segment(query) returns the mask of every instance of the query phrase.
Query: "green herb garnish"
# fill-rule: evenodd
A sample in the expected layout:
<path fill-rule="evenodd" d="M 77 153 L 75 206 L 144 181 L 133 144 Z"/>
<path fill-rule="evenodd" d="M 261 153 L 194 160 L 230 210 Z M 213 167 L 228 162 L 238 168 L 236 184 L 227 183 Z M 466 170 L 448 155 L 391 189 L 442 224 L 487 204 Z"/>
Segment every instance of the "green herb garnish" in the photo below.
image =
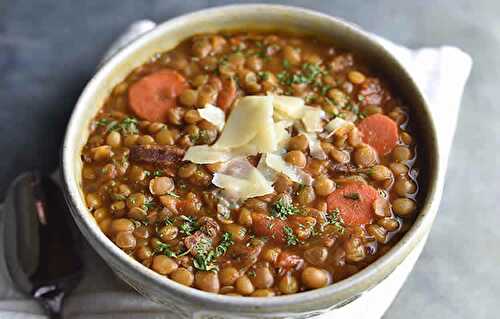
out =
<path fill-rule="evenodd" d="M 168 192 L 165 194 L 176 198 L 180 198 L 181 197 L 177 194 L 173 192 Z"/>
<path fill-rule="evenodd" d="M 335 226 L 341 235 L 342 234 L 343 234 L 345 230 L 345 225 L 341 215 L 340 216 L 340 212 L 339 208 L 336 208 L 330 212 L 326 215 L 327 220 L 327 224 L 330 224 Z"/>
<path fill-rule="evenodd" d="M 106 127 L 106 132 L 115 131 L 119 131 L 123 134 L 125 135 L 130 134 L 137 134 L 139 131 L 137 127 L 138 121 L 138 120 L 132 117 L 128 117 L 119 122 L 117 121 L 104 118 L 103 118 L 96 122 L 98 126 L 102 126 Z"/>
<path fill-rule="evenodd" d="M 158 253 L 165 255 L 169 257 L 177 257 L 177 254 L 171 250 L 171 248 L 169 244 L 159 242 L 155 250 Z"/>
<path fill-rule="evenodd" d="M 153 198 L 151 197 L 146 197 L 145 200 L 143 207 L 145 211 L 149 211 L 148 210 L 155 207 L 156 205 Z"/>
<path fill-rule="evenodd" d="M 273 205 L 271 211 L 271 215 L 282 220 L 284 220 L 288 218 L 288 216 L 300 214 L 301 213 L 299 209 L 293 205 L 293 204 L 290 197 L 288 196 L 283 196 Z"/>
<path fill-rule="evenodd" d="M 343 197 L 348 199 L 355 200 L 360 200 L 361 198 L 359 193 L 355 192 L 351 193 L 348 193 L 343 195 Z"/>
<path fill-rule="evenodd" d="M 322 86 L 321 86 L 320 90 L 320 94 L 323 96 L 325 96 L 329 91 L 332 87 L 331 85 L 324 85 Z"/>
<path fill-rule="evenodd" d="M 305 103 L 309 103 L 308 104 L 312 102 L 316 99 L 316 96 L 313 94 L 309 94 L 305 96 L 304 99 Z"/>
<path fill-rule="evenodd" d="M 225 232 L 222 237 L 220 242 L 214 250 L 209 250 L 211 245 L 211 240 L 204 238 L 199 241 L 194 248 L 196 254 L 193 259 L 193 266 L 197 269 L 203 271 L 213 271 L 218 270 L 218 266 L 214 264 L 215 259 L 225 254 L 231 245 L 234 243 L 231 238 L 231 233 Z"/>
<path fill-rule="evenodd" d="M 152 173 L 154 177 L 158 177 L 163 176 L 163 171 L 161 170 L 154 170 L 156 171 L 152 171 L 154 172 Z"/>
<path fill-rule="evenodd" d="M 321 82 L 319 76 L 325 73 L 324 69 L 318 65 L 309 63 L 302 64 L 301 70 L 294 73 L 290 73 L 286 71 L 283 71 L 277 74 L 277 77 L 280 82 L 285 85 L 298 84 L 307 84 L 314 83 L 319 86 Z"/>
<path fill-rule="evenodd" d="M 223 234 L 220 242 L 215 249 L 215 256 L 218 257 L 219 257 L 225 254 L 229 248 L 230 246 L 234 244 L 234 242 L 230 233 L 226 232 L 223 233 Z"/>
<path fill-rule="evenodd" d="M 138 121 L 137 119 L 130 117 L 126 118 L 119 124 L 119 131 L 120 129 L 122 133 L 127 134 L 137 134 L 139 131 L 137 127 Z"/>
<path fill-rule="evenodd" d="M 199 229 L 199 226 L 195 218 L 191 216 L 181 215 L 180 218 L 184 221 L 179 227 L 181 235 L 182 234 L 186 235 L 186 236 L 190 235 L 194 232 Z"/>
<path fill-rule="evenodd" d="M 290 67 L 290 62 L 286 59 L 284 59 L 282 63 L 284 68 L 287 69 L 291 68 Z"/>
<path fill-rule="evenodd" d="M 216 271 L 218 270 L 218 266 L 214 264 L 213 265 L 214 253 L 213 251 L 210 251 L 206 254 L 199 253 L 193 257 L 193 264 L 194 268 L 195 268 L 202 271 Z"/>
<path fill-rule="evenodd" d="M 269 73 L 265 71 L 259 71 L 258 73 L 257 71 L 257 76 L 262 80 L 264 81 L 269 79 Z"/>
<path fill-rule="evenodd" d="M 299 241 L 295 234 L 293 232 L 292 228 L 288 226 L 284 226 L 283 230 L 284 230 L 286 237 L 286 241 L 288 246 L 293 246 L 299 244 Z"/>

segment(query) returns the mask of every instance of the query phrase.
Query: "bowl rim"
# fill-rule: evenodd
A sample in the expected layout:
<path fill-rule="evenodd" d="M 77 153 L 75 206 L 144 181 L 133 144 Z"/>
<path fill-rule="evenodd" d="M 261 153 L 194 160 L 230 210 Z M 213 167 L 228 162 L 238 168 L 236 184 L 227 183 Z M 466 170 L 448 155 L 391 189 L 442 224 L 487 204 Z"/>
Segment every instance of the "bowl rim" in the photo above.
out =
<path fill-rule="evenodd" d="M 249 309 L 255 309 L 267 307 L 277 307 L 281 308 L 299 303 L 313 302 L 323 299 L 327 299 L 341 292 L 353 292 L 355 296 L 374 286 L 386 277 L 375 280 L 377 273 L 383 273 L 383 269 L 390 265 L 391 260 L 396 260 L 397 264 L 401 263 L 427 233 L 427 227 L 433 222 L 437 209 L 436 198 L 440 191 L 443 178 L 440 168 L 440 154 L 437 144 L 436 128 L 426 100 L 413 78 L 391 53 L 366 32 L 353 24 L 337 17 L 296 6 L 264 4 L 236 4 L 224 6 L 212 7 L 178 16 L 160 23 L 153 29 L 127 45 L 111 57 L 95 74 L 85 87 L 78 100 L 68 123 L 62 150 L 62 162 L 63 184 L 67 201 L 72 208 L 72 214 L 87 239 L 97 251 L 96 244 L 114 259 L 106 261 L 136 273 L 139 279 L 163 290 L 169 291 L 188 302 L 208 304 L 221 309 L 229 305 Z M 98 85 L 99 80 L 113 70 L 122 59 L 146 45 L 154 35 L 162 34 L 169 27 L 175 24 L 183 25 L 183 22 L 222 11 L 232 13 L 258 9 L 289 14 L 303 15 L 329 22 L 333 27 L 346 29 L 383 52 L 400 69 L 401 73 L 407 80 L 419 100 L 413 104 L 421 105 L 424 114 L 430 141 L 430 156 L 434 161 L 431 166 L 432 170 L 429 174 L 426 200 L 411 228 L 387 253 L 357 273 L 341 281 L 326 287 L 289 295 L 260 298 L 228 296 L 206 292 L 179 284 L 160 275 L 131 258 L 114 244 L 96 227 L 80 194 L 79 186 L 74 178 L 72 144 L 77 143 L 78 133 L 83 129 L 75 124 Z"/>

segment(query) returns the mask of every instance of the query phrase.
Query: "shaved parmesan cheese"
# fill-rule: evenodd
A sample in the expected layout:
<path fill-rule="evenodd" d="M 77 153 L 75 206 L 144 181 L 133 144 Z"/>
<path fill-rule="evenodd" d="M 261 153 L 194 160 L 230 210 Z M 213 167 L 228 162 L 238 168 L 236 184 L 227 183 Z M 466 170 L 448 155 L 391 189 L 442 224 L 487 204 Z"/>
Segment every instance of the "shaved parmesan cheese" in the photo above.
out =
<path fill-rule="evenodd" d="M 274 123 L 274 127 L 276 139 L 277 146 L 283 148 L 290 137 L 290 135 L 288 131 L 287 132 L 287 128 L 293 125 L 293 122 L 289 121 L 282 121 Z"/>
<path fill-rule="evenodd" d="M 272 104 L 273 96 L 248 96 L 243 98 L 236 104 L 231 112 L 220 137 L 214 146 L 218 148 L 234 148 L 242 146 L 248 143 L 268 124 L 272 121 L 273 108 Z"/>
<path fill-rule="evenodd" d="M 274 170 L 287 176 L 294 182 L 306 185 L 311 185 L 313 180 L 311 176 L 303 171 L 297 167 L 290 164 L 283 160 L 281 156 L 275 154 L 267 153 L 265 161 L 266 165 Z"/>
<path fill-rule="evenodd" d="M 265 111 L 270 111 L 260 120 L 259 131 L 255 137 L 256 138 L 250 142 L 255 145 L 258 153 L 262 153 L 271 152 L 275 151 L 277 147 L 277 141 L 274 123 L 272 117 L 273 110 L 271 105 L 271 108 Z"/>
<path fill-rule="evenodd" d="M 354 125 L 354 124 L 339 117 L 336 117 L 336 118 L 332 120 L 325 126 L 325 129 L 328 133 L 323 137 L 329 137 L 331 136 L 341 129 L 349 129 L 355 126 Z"/>
<path fill-rule="evenodd" d="M 206 120 L 217 127 L 220 132 L 223 128 L 225 123 L 225 114 L 223 110 L 218 107 L 214 106 L 210 104 L 206 104 L 204 108 L 198 109 L 198 113 L 200 114 L 200 117 Z"/>
<path fill-rule="evenodd" d="M 267 154 L 262 154 L 258 164 L 257 168 L 266 179 L 274 182 L 276 178 L 277 174 L 277 172 L 271 168 L 266 164 L 266 160 Z"/>
<path fill-rule="evenodd" d="M 221 162 L 225 162 L 231 159 L 234 155 L 230 152 L 226 150 L 220 149 L 216 149 L 210 146 L 206 145 L 197 145 L 189 148 L 186 152 L 184 156 L 183 161 L 190 161 L 194 163 L 201 164 L 207 164 Z"/>
<path fill-rule="evenodd" d="M 316 158 L 317 159 L 324 160 L 328 159 L 326 154 L 322 148 L 320 142 L 315 133 L 310 133 L 302 132 L 301 134 L 305 136 L 308 142 L 309 147 L 309 151 L 312 157 Z"/>
<path fill-rule="evenodd" d="M 307 132 L 321 132 L 323 129 L 321 125 L 321 120 L 324 113 L 320 108 L 305 106 L 302 121 Z"/>
<path fill-rule="evenodd" d="M 239 178 L 245 178 L 250 172 L 254 167 L 246 158 L 242 157 L 238 158 L 236 158 L 231 160 L 227 162 L 222 166 L 218 172 L 224 174 Z"/>
<path fill-rule="evenodd" d="M 304 111 L 305 107 L 303 99 L 297 97 L 287 96 L 274 96 L 273 105 L 277 111 L 276 113 L 283 118 L 287 118 L 295 120 L 302 118 Z"/>
<path fill-rule="evenodd" d="M 231 197 L 241 200 L 245 200 L 248 198 L 266 195 L 275 192 L 271 182 L 266 179 L 258 169 L 253 166 L 245 159 L 235 159 L 226 164 L 221 171 L 214 174 L 212 181 L 214 185 L 225 190 Z"/>

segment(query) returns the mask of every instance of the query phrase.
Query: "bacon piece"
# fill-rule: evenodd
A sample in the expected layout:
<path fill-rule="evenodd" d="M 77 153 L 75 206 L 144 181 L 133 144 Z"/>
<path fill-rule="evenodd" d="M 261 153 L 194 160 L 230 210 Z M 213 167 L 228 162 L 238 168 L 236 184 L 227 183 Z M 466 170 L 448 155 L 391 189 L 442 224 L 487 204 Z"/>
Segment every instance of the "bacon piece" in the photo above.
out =
<path fill-rule="evenodd" d="M 138 162 L 159 165 L 167 165 L 175 163 L 182 161 L 184 154 L 184 150 L 177 147 L 165 145 L 135 145 L 131 147 L 130 154 L 130 160 L 133 162 Z"/>

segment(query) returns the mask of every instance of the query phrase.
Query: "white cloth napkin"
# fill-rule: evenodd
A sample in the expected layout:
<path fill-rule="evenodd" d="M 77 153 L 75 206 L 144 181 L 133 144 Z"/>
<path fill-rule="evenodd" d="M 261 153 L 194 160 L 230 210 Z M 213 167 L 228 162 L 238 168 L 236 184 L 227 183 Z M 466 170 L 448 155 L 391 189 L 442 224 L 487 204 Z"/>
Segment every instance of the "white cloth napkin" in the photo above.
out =
<path fill-rule="evenodd" d="M 470 56 L 457 48 L 447 46 L 414 50 L 399 46 L 385 39 L 373 36 L 397 57 L 413 76 L 424 93 L 430 105 L 437 125 L 439 144 L 442 154 L 442 168 L 445 169 L 456 125 L 463 89 L 470 72 L 472 64 Z M 129 319 L 133 318 L 150 319 L 167 319 L 172 318 L 163 307 L 144 298 L 118 279 L 94 251 L 86 245 L 82 250 L 86 268 L 85 274 L 81 283 L 65 302 L 64 311 L 64 319 Z M 381 285 L 392 286 L 392 295 L 388 296 L 386 290 L 375 288 L 365 294 L 356 301 L 340 309 L 335 318 L 380 318 L 396 295 L 418 256 L 416 253 L 414 259 L 408 261 L 409 270 L 392 273 Z M 36 302 L 16 291 L 7 275 L 3 255 L 2 215 L 0 211 L 0 319 L 46 319 L 43 310 Z M 370 305 L 378 304 L 376 309 L 367 311 Z M 321 318 L 331 317 L 326 313 Z"/>

